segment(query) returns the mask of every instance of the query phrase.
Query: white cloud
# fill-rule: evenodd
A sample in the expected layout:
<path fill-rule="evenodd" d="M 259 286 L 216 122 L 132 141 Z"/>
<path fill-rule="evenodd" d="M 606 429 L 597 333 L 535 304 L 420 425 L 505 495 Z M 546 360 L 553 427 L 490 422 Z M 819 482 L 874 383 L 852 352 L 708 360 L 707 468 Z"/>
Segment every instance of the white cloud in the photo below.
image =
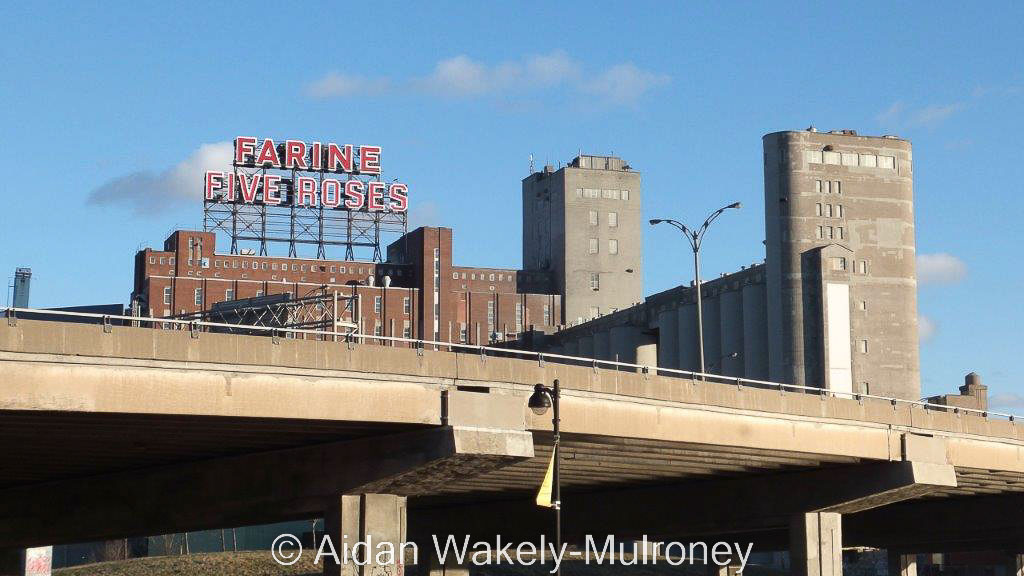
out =
<path fill-rule="evenodd" d="M 399 93 L 410 91 L 452 98 L 477 98 L 487 96 L 498 96 L 504 101 L 546 88 L 563 87 L 574 91 L 598 96 L 605 102 L 615 104 L 631 104 L 654 88 L 667 84 L 670 80 L 669 76 L 644 70 L 631 63 L 617 64 L 589 75 L 585 73 L 581 64 L 563 51 L 558 50 L 548 53 L 495 63 L 484 63 L 464 54 L 440 60 L 428 74 L 395 81 L 385 78 L 374 78 L 332 72 L 306 86 L 307 96 L 320 99 L 372 94 Z"/>
<path fill-rule="evenodd" d="M 426 90 L 448 96 L 456 97 L 475 96 L 500 91 L 512 86 L 521 76 L 522 72 L 520 66 L 511 62 L 491 66 L 475 61 L 464 55 L 460 55 L 438 62 L 432 74 L 419 82 Z"/>
<path fill-rule="evenodd" d="M 922 285 L 946 285 L 959 283 L 967 277 L 967 268 L 964 262 L 955 256 L 945 253 L 936 253 L 934 254 L 919 254 L 916 259 L 918 283 Z"/>
<path fill-rule="evenodd" d="M 220 142 L 209 144 L 203 144 L 185 160 L 157 174 L 149 171 L 139 171 L 115 178 L 91 191 L 85 202 L 90 205 L 121 205 L 131 207 L 135 213 L 143 215 L 154 215 L 158 210 L 180 202 L 199 199 L 202 195 L 204 174 L 208 170 L 222 170 L 231 165 L 233 150 L 232 142 Z"/>
<path fill-rule="evenodd" d="M 580 65 L 564 52 L 559 50 L 546 55 L 533 56 L 526 61 L 526 73 L 527 77 L 538 84 L 545 85 L 576 81 L 581 74 Z"/>
<path fill-rule="evenodd" d="M 938 325 L 929 317 L 922 315 L 918 319 L 918 323 L 919 341 L 926 342 L 932 339 L 936 334 L 938 330 Z"/>
<path fill-rule="evenodd" d="M 321 78 L 307 85 L 306 92 L 311 98 L 322 99 L 369 94 L 379 94 L 388 90 L 390 83 L 386 78 L 374 78 L 343 74 L 336 72 L 330 72 Z"/>
<path fill-rule="evenodd" d="M 996 410 L 1004 410 L 1008 411 L 1024 409 L 1024 396 L 1016 393 L 1003 393 L 991 396 L 989 400 L 990 406 Z"/>
<path fill-rule="evenodd" d="M 593 79 L 584 83 L 583 88 L 586 92 L 600 96 L 613 103 L 620 104 L 629 104 L 634 102 L 651 89 L 667 84 L 670 80 L 667 75 L 655 73 L 641 69 L 631 63 L 613 65 Z"/>
<path fill-rule="evenodd" d="M 958 103 L 944 105 L 930 105 L 915 111 L 909 118 L 909 125 L 914 126 L 933 127 L 943 122 L 957 112 L 961 110 L 963 106 Z"/>
<path fill-rule="evenodd" d="M 408 227 L 411 230 L 424 226 L 437 226 L 440 224 L 441 212 L 436 204 L 430 201 L 414 203 L 409 211 L 408 218 Z"/>
<path fill-rule="evenodd" d="M 965 108 L 962 102 L 947 104 L 933 104 L 918 108 L 907 107 L 902 101 L 897 101 L 876 116 L 876 120 L 881 124 L 892 127 L 906 127 L 910 128 L 917 127 L 934 128 Z"/>

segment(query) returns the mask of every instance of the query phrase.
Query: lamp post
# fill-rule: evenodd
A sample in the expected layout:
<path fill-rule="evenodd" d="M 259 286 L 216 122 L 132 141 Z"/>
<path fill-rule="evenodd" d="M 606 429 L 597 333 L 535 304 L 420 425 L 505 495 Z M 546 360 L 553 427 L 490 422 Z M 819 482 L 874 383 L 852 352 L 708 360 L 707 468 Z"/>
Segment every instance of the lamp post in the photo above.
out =
<path fill-rule="evenodd" d="M 738 209 L 742 206 L 740 202 L 735 202 L 711 213 L 706 219 L 700 228 L 693 230 L 677 220 L 671 219 L 653 219 L 648 222 L 652 225 L 667 223 L 680 230 L 690 243 L 694 256 L 695 281 L 697 316 L 699 366 L 701 374 L 705 373 L 703 329 L 702 292 L 701 287 L 699 254 L 704 235 L 713 221 L 717 219 L 722 213 L 729 209 Z"/>
<path fill-rule="evenodd" d="M 555 551 L 561 551 L 561 513 L 559 468 L 560 470 L 560 427 L 559 404 L 560 395 L 559 380 L 555 379 L 551 388 L 540 383 L 536 384 L 533 392 L 528 401 L 529 408 L 537 415 L 544 415 L 548 409 L 553 407 L 553 462 L 552 485 L 552 502 L 555 513 Z M 560 564 L 555 575 L 560 576 Z"/>

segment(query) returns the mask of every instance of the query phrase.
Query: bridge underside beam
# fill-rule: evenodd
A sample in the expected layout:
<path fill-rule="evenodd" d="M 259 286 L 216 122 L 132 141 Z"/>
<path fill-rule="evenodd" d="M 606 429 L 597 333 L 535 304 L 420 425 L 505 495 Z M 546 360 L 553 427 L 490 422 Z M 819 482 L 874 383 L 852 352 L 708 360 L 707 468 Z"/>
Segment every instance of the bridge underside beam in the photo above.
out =
<path fill-rule="evenodd" d="M 1017 512 L 1024 509 L 1024 493 L 1002 495 L 936 498 L 901 503 L 893 506 L 875 509 L 845 517 L 844 529 L 851 544 L 887 548 L 896 548 L 907 553 L 927 553 L 953 551 L 984 551 L 999 550 L 1024 551 L 1024 521 Z"/>
<path fill-rule="evenodd" d="M 890 504 L 957 484 L 952 466 L 911 462 L 885 462 L 800 472 L 585 493 L 563 492 L 563 531 L 567 539 L 581 538 L 587 534 L 615 534 L 621 536 L 684 536 L 786 530 L 794 516 L 813 512 L 848 514 Z M 503 537 L 537 537 L 538 531 L 549 529 L 550 511 L 537 508 L 531 501 L 524 499 L 453 507 L 419 508 L 413 500 L 414 513 L 410 514 L 410 534 L 418 535 L 430 529 L 482 537 L 501 533 Z"/>
<path fill-rule="evenodd" d="M 521 431 L 450 427 L 439 427 L 419 431 L 240 456 L 0 490 L 0 547 L 23 547 L 174 532 L 317 517 L 324 513 L 326 503 L 337 502 L 339 495 L 376 492 L 404 496 L 424 494 L 452 479 L 487 472 L 533 456 L 532 434 Z"/>

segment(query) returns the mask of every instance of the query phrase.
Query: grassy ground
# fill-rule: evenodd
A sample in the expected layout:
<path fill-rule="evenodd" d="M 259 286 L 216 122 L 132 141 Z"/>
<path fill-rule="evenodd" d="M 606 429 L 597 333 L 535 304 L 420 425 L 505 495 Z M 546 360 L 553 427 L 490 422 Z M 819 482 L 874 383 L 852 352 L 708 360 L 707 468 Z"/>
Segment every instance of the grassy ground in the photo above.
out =
<path fill-rule="evenodd" d="M 97 563 L 55 570 L 53 576 L 226 576 L 316 576 L 322 573 L 321 566 L 312 565 L 313 554 L 304 554 L 301 560 L 292 566 L 281 566 L 274 562 L 268 551 L 200 554 L 133 559 L 125 561 Z M 590 566 L 577 562 L 564 562 L 562 568 L 562 575 L 570 576 L 705 576 L 705 567 L 685 565 L 674 567 L 662 564 L 642 566 L 624 566 L 618 565 Z M 546 576 L 552 565 L 528 567 L 502 565 L 486 567 L 471 567 L 471 576 Z M 744 576 L 773 576 L 779 573 L 756 566 L 748 566 L 744 572 Z"/>

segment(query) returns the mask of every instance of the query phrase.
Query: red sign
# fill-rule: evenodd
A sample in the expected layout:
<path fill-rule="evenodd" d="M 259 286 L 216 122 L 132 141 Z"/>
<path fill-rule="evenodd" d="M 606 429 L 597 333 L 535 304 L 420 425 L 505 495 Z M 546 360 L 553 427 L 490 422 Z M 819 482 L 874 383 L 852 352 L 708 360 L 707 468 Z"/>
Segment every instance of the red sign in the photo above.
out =
<path fill-rule="evenodd" d="M 381 148 L 377 146 L 359 146 L 289 140 L 276 144 L 273 140 L 239 136 L 235 139 L 233 165 L 237 168 L 256 170 L 206 171 L 203 192 L 206 200 L 218 200 L 251 204 L 313 206 L 354 211 L 379 211 L 406 212 L 408 208 L 408 186 L 396 181 L 389 183 L 381 182 Z M 299 172 L 313 173 L 317 176 L 298 175 Z M 279 171 L 292 171 L 290 176 Z"/>

